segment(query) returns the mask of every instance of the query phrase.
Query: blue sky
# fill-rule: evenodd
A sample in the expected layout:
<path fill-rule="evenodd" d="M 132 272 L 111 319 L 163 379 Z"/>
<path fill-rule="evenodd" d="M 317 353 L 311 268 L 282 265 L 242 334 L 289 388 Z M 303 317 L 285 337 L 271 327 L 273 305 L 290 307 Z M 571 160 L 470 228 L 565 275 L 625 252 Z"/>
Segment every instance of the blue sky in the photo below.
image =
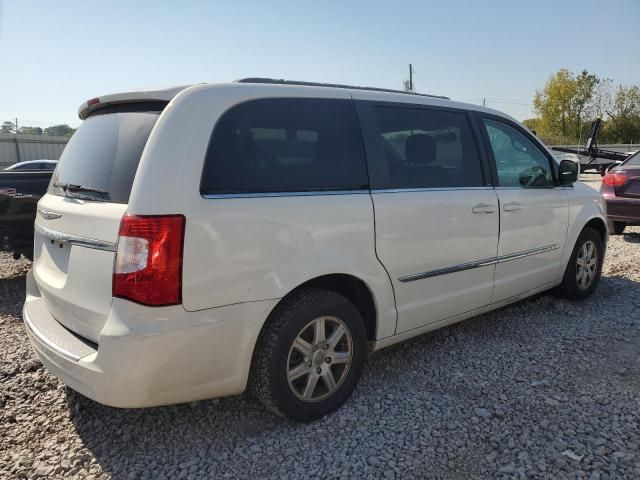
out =
<path fill-rule="evenodd" d="M 455 99 L 477 103 L 487 97 L 487 104 L 522 119 L 530 117 L 532 97 L 554 71 L 564 67 L 577 72 L 585 68 L 599 76 L 612 78 L 616 83 L 640 83 L 640 0 L 515 1 L 511 0 L 385 1 L 244 1 L 104 1 L 0 0 L 0 122 L 17 116 L 25 124 L 78 123 L 76 112 L 79 103 L 93 96 L 141 87 L 202 82 L 221 82 L 248 76 L 260 76 L 399 88 L 406 77 L 409 63 L 413 63 L 416 71 L 415 84 L 419 92 L 447 95 Z"/>

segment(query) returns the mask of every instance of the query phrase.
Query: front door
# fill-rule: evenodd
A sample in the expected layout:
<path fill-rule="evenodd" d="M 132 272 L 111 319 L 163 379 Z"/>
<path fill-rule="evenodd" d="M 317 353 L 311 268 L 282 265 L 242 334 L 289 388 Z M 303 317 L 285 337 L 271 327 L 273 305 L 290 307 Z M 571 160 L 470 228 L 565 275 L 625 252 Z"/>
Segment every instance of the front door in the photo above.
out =
<path fill-rule="evenodd" d="M 494 117 L 485 117 L 481 121 L 495 161 L 497 180 L 496 190 L 500 206 L 500 237 L 498 249 L 498 261 L 495 274 L 495 285 L 492 302 L 498 302 L 555 282 L 562 277 L 561 263 L 568 225 L 568 199 L 563 187 L 557 186 L 551 157 L 521 128 L 505 119 Z"/>
<path fill-rule="evenodd" d="M 359 104 L 366 139 L 375 215 L 376 253 L 389 274 L 394 288 L 398 313 L 397 333 L 404 332 L 482 307 L 491 301 L 499 230 L 499 213 L 496 193 L 485 178 L 481 156 L 466 112 L 453 109 L 441 109 L 402 104 L 366 104 Z"/>

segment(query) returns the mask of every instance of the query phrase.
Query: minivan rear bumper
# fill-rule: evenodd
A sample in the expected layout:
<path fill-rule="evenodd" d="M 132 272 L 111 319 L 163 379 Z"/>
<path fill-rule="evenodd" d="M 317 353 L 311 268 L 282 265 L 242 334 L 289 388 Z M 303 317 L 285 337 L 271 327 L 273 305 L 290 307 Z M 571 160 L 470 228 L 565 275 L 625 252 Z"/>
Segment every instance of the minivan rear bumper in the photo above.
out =
<path fill-rule="evenodd" d="M 23 311 L 25 326 L 34 349 L 45 367 L 69 387 L 98 402 L 115 407 L 130 408 L 156 406 L 238 394 L 245 390 L 254 346 L 261 327 L 277 300 L 252 302 L 188 313 L 180 306 L 151 308 L 114 298 L 112 310 L 96 344 L 75 335 L 50 316 L 30 271 L 27 278 L 27 297 Z"/>

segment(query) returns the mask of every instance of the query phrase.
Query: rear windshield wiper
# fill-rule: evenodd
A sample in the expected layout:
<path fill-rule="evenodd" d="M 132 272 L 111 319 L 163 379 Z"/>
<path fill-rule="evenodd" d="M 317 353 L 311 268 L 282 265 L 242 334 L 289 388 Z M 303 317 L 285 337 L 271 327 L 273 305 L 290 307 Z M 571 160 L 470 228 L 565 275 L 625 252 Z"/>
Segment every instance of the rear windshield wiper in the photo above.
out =
<path fill-rule="evenodd" d="M 109 198 L 109 193 L 103 190 L 91 187 L 76 184 L 55 182 L 53 186 L 60 188 L 66 192 L 81 192 L 96 193 L 104 196 Z"/>

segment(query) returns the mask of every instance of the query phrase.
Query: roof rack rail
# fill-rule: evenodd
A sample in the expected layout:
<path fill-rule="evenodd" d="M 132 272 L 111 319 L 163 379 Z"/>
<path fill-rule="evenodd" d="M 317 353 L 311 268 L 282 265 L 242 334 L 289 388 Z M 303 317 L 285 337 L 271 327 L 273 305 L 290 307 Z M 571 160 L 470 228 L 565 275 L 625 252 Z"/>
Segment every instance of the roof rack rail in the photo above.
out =
<path fill-rule="evenodd" d="M 427 97 L 450 100 L 450 98 L 445 96 L 432 95 L 406 91 L 390 89 L 374 87 L 357 86 L 338 84 L 325 83 L 301 81 L 256 77 L 249 77 L 240 79 L 233 81 L 236 83 L 249 83 L 272 84 L 307 86 L 312 86 L 338 88 L 362 90 L 402 94 L 422 96 Z"/>

